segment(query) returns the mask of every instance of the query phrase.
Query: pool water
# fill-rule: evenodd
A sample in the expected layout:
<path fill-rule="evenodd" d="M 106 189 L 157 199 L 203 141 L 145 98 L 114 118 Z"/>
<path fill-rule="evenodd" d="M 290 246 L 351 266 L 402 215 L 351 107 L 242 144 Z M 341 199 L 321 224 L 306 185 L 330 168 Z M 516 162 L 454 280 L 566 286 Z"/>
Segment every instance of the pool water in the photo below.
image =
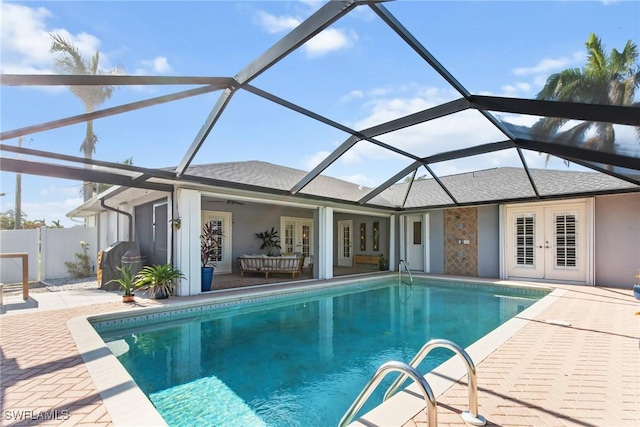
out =
<path fill-rule="evenodd" d="M 393 279 L 383 283 L 379 281 L 343 287 L 331 293 L 327 290 L 210 308 L 195 315 L 178 315 L 166 317 L 161 321 L 138 320 L 126 323 L 126 327 L 97 323 L 95 327 L 139 386 L 170 426 L 212 425 L 229 426 L 335 426 L 366 383 L 381 364 L 390 360 L 410 361 L 423 344 L 432 338 L 444 338 L 466 347 L 529 306 L 547 293 L 538 290 L 472 285 L 415 282 L 410 286 Z M 418 369 L 424 374 L 451 357 L 452 353 L 443 349 L 435 349 Z M 389 376 L 372 396 L 360 415 L 377 405 L 396 374 Z"/>

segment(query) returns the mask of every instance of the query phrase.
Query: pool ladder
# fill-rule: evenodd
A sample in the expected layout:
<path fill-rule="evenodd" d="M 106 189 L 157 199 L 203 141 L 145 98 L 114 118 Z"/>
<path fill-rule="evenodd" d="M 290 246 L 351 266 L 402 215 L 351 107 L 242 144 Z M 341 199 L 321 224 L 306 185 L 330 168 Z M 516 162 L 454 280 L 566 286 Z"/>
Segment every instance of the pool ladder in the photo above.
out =
<path fill-rule="evenodd" d="M 402 266 L 404 266 L 404 268 L 407 272 L 409 276 L 411 285 L 413 284 L 413 280 L 411 272 L 408 267 L 408 266 L 405 261 L 401 259 L 399 262 L 398 269 L 399 278 L 399 282 L 402 282 Z"/>
<path fill-rule="evenodd" d="M 366 385 L 340 421 L 339 427 L 343 427 L 348 425 L 385 376 L 390 372 L 396 371 L 402 373 L 392 384 L 386 392 L 383 399 L 385 401 L 396 393 L 402 384 L 410 377 L 419 387 L 425 400 L 429 427 L 437 427 L 437 406 L 435 397 L 431 388 L 426 380 L 416 369 L 431 351 L 436 348 L 447 348 L 460 356 L 466 364 L 469 388 L 469 411 L 462 412 L 461 416 L 466 423 L 476 426 L 482 426 L 486 424 L 486 419 L 477 412 L 477 378 L 475 365 L 467 352 L 455 343 L 444 339 L 433 339 L 426 343 L 409 364 L 403 362 L 393 361 L 387 362 L 380 366 L 371 379 Z"/>

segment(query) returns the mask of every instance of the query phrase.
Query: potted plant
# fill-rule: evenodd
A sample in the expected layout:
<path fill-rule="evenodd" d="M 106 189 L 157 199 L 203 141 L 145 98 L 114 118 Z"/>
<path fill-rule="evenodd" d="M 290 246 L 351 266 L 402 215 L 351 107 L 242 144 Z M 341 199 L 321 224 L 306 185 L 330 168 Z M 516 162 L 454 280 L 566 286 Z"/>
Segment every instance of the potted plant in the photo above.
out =
<path fill-rule="evenodd" d="M 384 255 L 381 254 L 379 258 L 379 269 L 380 271 L 384 271 L 388 270 L 388 262 L 384 256 Z"/>
<path fill-rule="evenodd" d="M 209 221 L 203 225 L 201 238 L 201 289 L 203 292 L 211 290 L 211 286 L 215 265 L 214 260 L 220 252 L 219 242 L 220 236 L 223 236 L 221 229 L 215 225 L 214 221 Z"/>
<path fill-rule="evenodd" d="M 185 277 L 181 272 L 170 264 L 155 264 L 157 265 L 146 266 L 142 268 L 136 277 L 138 287 L 144 288 L 153 299 L 164 299 L 173 294 L 177 280 Z"/>
<path fill-rule="evenodd" d="M 137 285 L 137 276 L 131 272 L 130 265 L 124 263 L 123 267 L 116 267 L 117 269 L 122 275 L 120 278 L 114 279 L 109 282 L 116 282 L 120 284 L 120 288 L 124 291 L 123 298 L 124 303 L 135 302 L 135 296 L 133 292 Z"/>
<path fill-rule="evenodd" d="M 258 239 L 263 240 L 260 248 L 262 250 L 267 249 L 267 256 L 273 256 L 273 249 L 276 248 L 281 249 L 280 242 L 277 229 L 276 231 L 274 227 L 272 227 L 271 230 L 267 230 L 263 232 L 257 233 L 255 234 Z"/>
<path fill-rule="evenodd" d="M 640 300 L 640 282 L 633 285 L 633 293 L 635 298 L 639 300 Z M 636 275 L 635 277 L 638 279 L 640 279 L 640 274 Z"/>

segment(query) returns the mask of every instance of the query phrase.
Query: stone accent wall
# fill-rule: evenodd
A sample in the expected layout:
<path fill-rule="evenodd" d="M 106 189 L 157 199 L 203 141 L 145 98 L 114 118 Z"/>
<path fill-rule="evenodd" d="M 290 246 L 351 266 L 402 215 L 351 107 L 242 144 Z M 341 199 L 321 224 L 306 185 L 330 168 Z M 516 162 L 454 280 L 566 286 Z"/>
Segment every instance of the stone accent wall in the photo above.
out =
<path fill-rule="evenodd" d="M 445 252 L 445 274 L 467 276 L 478 276 L 478 215 L 476 207 L 463 208 L 450 209 L 444 210 L 444 232 L 445 240 L 444 244 Z"/>

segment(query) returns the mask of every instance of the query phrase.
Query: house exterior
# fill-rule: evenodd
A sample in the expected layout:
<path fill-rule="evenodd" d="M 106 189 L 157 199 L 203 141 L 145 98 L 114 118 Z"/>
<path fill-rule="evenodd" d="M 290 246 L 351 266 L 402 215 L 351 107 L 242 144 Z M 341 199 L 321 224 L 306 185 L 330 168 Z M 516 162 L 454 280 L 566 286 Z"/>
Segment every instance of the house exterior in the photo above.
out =
<path fill-rule="evenodd" d="M 334 277 L 334 267 L 351 267 L 357 255 L 384 256 L 390 270 L 396 270 L 400 259 L 405 260 L 412 271 L 459 276 L 562 282 L 619 287 L 631 287 L 640 265 L 640 186 L 602 173 L 552 170 L 529 170 L 536 187 L 529 186 L 523 168 L 497 168 L 432 179 L 398 183 L 377 194 L 367 203 L 358 203 L 371 189 L 320 174 L 295 196 L 289 190 L 307 174 L 303 171 L 259 161 L 191 165 L 181 180 L 171 183 L 173 192 L 114 186 L 70 212 L 69 217 L 85 217 L 87 224 L 97 228 L 99 251 L 118 241 L 136 241 L 146 264 L 172 262 L 186 275 L 178 290 L 179 295 L 200 294 L 200 235 L 203 222 L 214 221 L 223 230 L 222 249 L 217 260 L 216 274 L 238 273 L 237 258 L 242 255 L 261 253 L 255 234 L 273 227 L 280 232 L 282 252 L 299 252 L 305 255 L 305 265 L 312 269 L 314 278 L 327 279 Z M 445 188 L 456 195 L 454 206 Z"/>

